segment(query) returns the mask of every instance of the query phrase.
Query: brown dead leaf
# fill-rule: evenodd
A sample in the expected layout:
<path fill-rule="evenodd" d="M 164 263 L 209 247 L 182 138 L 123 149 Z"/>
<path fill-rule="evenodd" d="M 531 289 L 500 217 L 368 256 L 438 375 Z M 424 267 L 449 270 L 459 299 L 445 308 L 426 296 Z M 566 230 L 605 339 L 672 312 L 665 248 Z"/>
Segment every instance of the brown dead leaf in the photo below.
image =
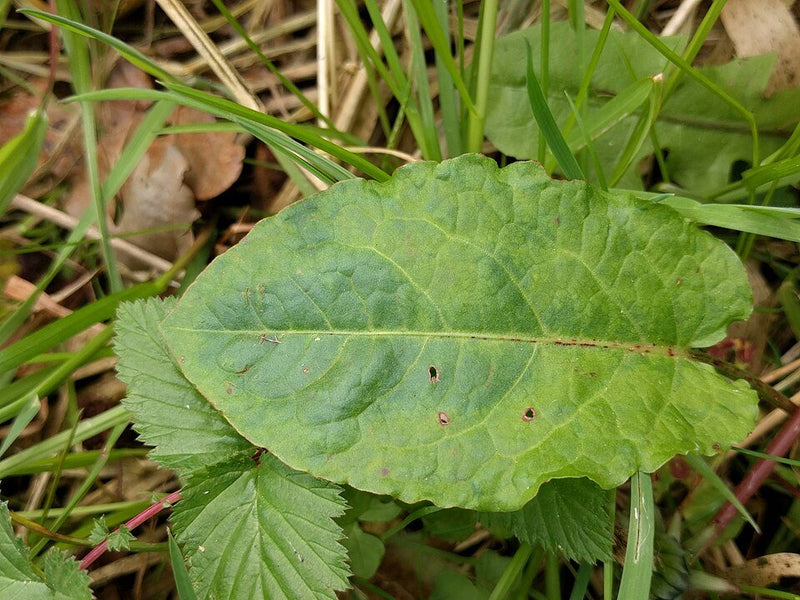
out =
<path fill-rule="evenodd" d="M 205 132 L 203 133 L 189 133 L 176 135 L 176 144 L 188 162 L 188 170 L 185 176 L 185 181 L 192 190 L 198 200 L 207 200 L 217 196 L 230 187 L 238 178 L 241 172 L 244 155 L 244 147 L 236 141 L 236 134 L 224 132 Z M 170 119 L 175 125 L 214 122 L 214 117 L 208 114 L 189 107 L 178 107 Z"/>
<path fill-rule="evenodd" d="M 200 216 L 195 207 L 195 198 L 191 190 L 183 181 L 188 168 L 188 163 L 174 142 L 173 136 L 166 136 L 156 140 L 134 170 L 120 193 L 123 206 L 123 216 L 113 232 L 120 233 L 145 232 L 130 238 L 131 242 L 166 259 L 173 260 L 188 248 L 193 240 L 189 225 Z M 135 269 L 146 266 L 126 258 L 128 266 Z"/>
<path fill-rule="evenodd" d="M 800 578 L 800 554 L 788 553 L 776 553 L 749 560 L 740 565 L 734 565 L 725 570 L 722 576 L 734 583 L 762 587 L 767 587 L 778 584 L 784 589 L 795 591 L 799 588 L 797 583 Z"/>
<path fill-rule="evenodd" d="M 733 42 L 739 57 L 745 57 L 769 53 L 776 53 L 778 58 L 766 91 L 768 96 L 777 91 L 800 85 L 800 30 L 788 6 L 781 0 L 729 0 L 721 13 L 721 19 L 729 36 Z"/>

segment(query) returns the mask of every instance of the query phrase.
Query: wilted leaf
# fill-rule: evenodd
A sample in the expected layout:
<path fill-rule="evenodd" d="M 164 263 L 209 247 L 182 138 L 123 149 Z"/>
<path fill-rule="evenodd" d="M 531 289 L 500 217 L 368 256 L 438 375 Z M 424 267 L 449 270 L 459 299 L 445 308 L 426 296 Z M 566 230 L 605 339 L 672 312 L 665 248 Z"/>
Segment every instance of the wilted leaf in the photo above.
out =
<path fill-rule="evenodd" d="M 175 136 L 175 143 L 187 161 L 188 167 L 184 180 L 191 189 L 198 200 L 206 200 L 216 197 L 229 188 L 237 179 L 241 173 L 244 156 L 244 147 L 236 141 L 236 134 L 231 132 L 203 132 L 201 133 L 183 133 Z M 174 125 L 215 122 L 214 117 L 208 114 L 189 107 L 178 107 L 171 118 Z"/>
<path fill-rule="evenodd" d="M 755 394 L 742 382 L 731 383 L 688 356 L 688 347 L 710 345 L 723 337 L 727 323 L 749 315 L 749 289 L 740 261 L 723 243 L 690 224 L 666 207 L 606 193 L 579 182 L 552 182 L 535 163 L 517 163 L 501 170 L 488 158 L 468 155 L 441 164 L 419 163 L 402 168 L 389 184 L 347 181 L 258 224 L 245 240 L 216 260 L 189 289 L 162 324 L 165 339 L 183 373 L 247 440 L 272 452 L 295 469 L 408 501 L 428 499 L 439 505 L 496 510 L 520 509 L 549 479 L 586 476 L 604 487 L 618 486 L 636 470 L 653 471 L 676 453 L 711 452 L 746 435 L 755 417 Z"/>
<path fill-rule="evenodd" d="M 165 259 L 175 259 L 189 248 L 193 239 L 190 227 L 192 222 L 201 215 L 195 207 L 195 198 L 191 190 L 183 181 L 184 175 L 188 169 L 187 161 L 170 138 L 157 138 L 142 158 L 121 190 L 124 207 L 123 215 L 115 229 L 114 233 L 137 233 L 127 238 L 133 243 Z M 128 264 L 133 268 L 144 266 L 128 260 Z"/>

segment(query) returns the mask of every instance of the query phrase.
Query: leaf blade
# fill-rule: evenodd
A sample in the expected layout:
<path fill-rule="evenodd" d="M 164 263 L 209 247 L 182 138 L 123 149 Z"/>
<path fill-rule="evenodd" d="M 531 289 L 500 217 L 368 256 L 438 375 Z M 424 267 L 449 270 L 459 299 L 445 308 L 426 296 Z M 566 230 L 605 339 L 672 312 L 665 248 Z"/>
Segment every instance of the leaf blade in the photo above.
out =
<path fill-rule="evenodd" d="M 688 360 L 687 347 L 714 343 L 724 335 L 728 321 L 749 315 L 749 293 L 740 262 L 720 241 L 686 223 L 670 209 L 602 192 L 578 182 L 551 182 L 534 163 L 517 163 L 500 171 L 490 159 L 469 155 L 440 164 L 420 163 L 401 169 L 390 185 L 347 181 L 260 224 L 194 283 L 161 328 L 184 373 L 247 440 L 267 448 L 291 466 L 331 480 L 410 501 L 429 498 L 438 505 L 497 510 L 519 509 L 548 479 L 587 476 L 605 488 L 620 484 L 636 470 L 654 470 L 677 452 L 710 452 L 745 435 L 755 415 L 754 394 L 741 382 L 730 384 L 707 366 Z M 697 402 L 696 389 L 704 389 L 712 401 Z"/>

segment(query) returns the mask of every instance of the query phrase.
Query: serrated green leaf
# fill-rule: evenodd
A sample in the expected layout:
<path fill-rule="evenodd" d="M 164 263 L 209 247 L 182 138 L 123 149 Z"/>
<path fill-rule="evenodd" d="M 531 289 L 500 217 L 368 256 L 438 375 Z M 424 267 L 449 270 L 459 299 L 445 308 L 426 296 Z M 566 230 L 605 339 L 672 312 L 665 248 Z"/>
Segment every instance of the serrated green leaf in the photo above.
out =
<path fill-rule="evenodd" d="M 345 537 L 342 542 L 348 553 L 350 567 L 354 575 L 368 580 L 376 573 L 385 553 L 385 546 L 381 539 L 376 536 L 363 531 L 355 521 L 344 528 Z"/>
<path fill-rule="evenodd" d="M 29 562 L 26 549 L 22 541 L 14 535 L 6 502 L 0 505 L 0 598 L 7 598 L 17 600 L 88 600 L 92 597 L 88 585 L 89 581 L 87 573 L 78 571 L 78 563 L 73 559 L 52 551 L 45 555 L 43 565 L 44 579 L 40 576 Z"/>
<path fill-rule="evenodd" d="M 272 600 L 304 598 L 335 598 L 334 591 L 347 587 L 346 553 L 339 541 L 343 532 L 333 519 L 343 513 L 345 508 L 337 487 L 292 470 L 270 455 L 263 455 L 258 465 L 249 459 L 218 465 L 193 475 L 183 490 L 183 500 L 177 504 L 173 517 L 176 535 L 186 554 L 192 580 L 199 599 L 221 598 L 234 599 L 268 598 Z"/>
<path fill-rule="evenodd" d="M 186 473 L 238 455 L 252 455 L 255 450 L 250 443 L 243 439 L 187 380 L 173 363 L 160 334 L 158 325 L 174 301 L 149 300 L 121 305 L 117 313 L 115 350 L 120 358 L 117 367 L 120 379 L 128 384 L 127 397 L 122 403 L 133 414 L 136 429 L 144 443 L 155 447 L 150 456 L 164 466 Z"/>
<path fill-rule="evenodd" d="M 610 560 L 613 540 L 613 515 L 611 511 L 609 491 L 602 489 L 586 478 L 553 480 L 541 487 L 538 494 L 521 509 L 510 513 L 486 513 L 480 518 L 489 529 L 511 533 L 524 542 L 542 547 L 549 552 L 555 552 L 571 560 L 594 562 L 601 560 Z"/>
<path fill-rule="evenodd" d="M 666 166 L 672 181 L 699 194 L 711 192 L 729 183 L 733 162 L 752 162 L 752 139 L 747 125 L 733 108 L 692 79 L 684 77 L 662 108 L 655 129 L 661 147 L 667 153 Z M 503 153 L 519 158 L 536 158 L 538 146 L 538 130 L 527 100 L 524 57 L 527 43 L 532 47 L 534 64 L 539 61 L 540 29 L 538 25 L 498 39 L 493 62 L 492 98 L 486 121 L 486 135 Z M 798 118 L 796 107 L 800 99 L 800 89 L 779 92 L 767 99 L 763 95 L 775 56 L 758 56 L 732 62 L 725 65 L 701 68 L 702 73 L 738 100 L 755 115 L 760 132 L 760 153 L 765 156 L 778 149 L 789 135 Z M 594 130 L 594 119 L 603 115 L 603 107 L 637 79 L 658 75 L 667 60 L 638 35 L 612 31 L 593 78 L 585 120 L 589 130 Z M 571 111 L 564 92 L 574 98 L 581 83 L 581 67 L 574 59 L 574 32 L 567 22 L 552 23 L 552 37 L 560 42 L 551 48 L 548 104 L 558 123 L 564 123 Z M 638 113 L 633 113 L 595 140 L 594 147 L 608 173 L 617 165 L 636 124 Z M 643 185 L 635 167 L 639 160 L 654 151 L 650 144 L 643 144 L 618 186 L 639 189 Z M 586 29 L 586 45 L 594 45 L 600 32 Z M 681 44 L 681 38 L 666 38 L 665 43 L 674 48 Z M 621 67 L 628 60 L 636 74 Z"/>
<path fill-rule="evenodd" d="M 46 582 L 54 590 L 54 598 L 59 599 L 82 600 L 89 600 L 93 597 L 89 585 L 90 581 L 88 573 L 84 570 L 79 570 L 79 563 L 68 553 L 53 548 L 45 554 L 42 566 Z"/>
<path fill-rule="evenodd" d="M 742 381 L 731 383 L 689 357 L 687 348 L 718 342 L 730 321 L 748 317 L 751 294 L 739 259 L 721 241 L 689 224 L 669 208 L 598 190 L 581 182 L 552 182 L 535 163 L 516 163 L 501 170 L 487 157 L 467 155 L 440 164 L 418 163 L 401 168 L 389 184 L 347 181 L 259 223 L 246 239 L 220 257 L 196 280 L 162 324 L 163 334 L 183 372 L 247 440 L 268 449 L 292 467 L 320 477 L 411 502 L 427 498 L 440 506 L 515 511 L 533 497 L 542 483 L 554 478 L 589 477 L 605 488 L 619 485 L 638 469 L 653 471 L 676 453 L 710 453 L 743 437 L 754 423 L 756 396 Z"/>

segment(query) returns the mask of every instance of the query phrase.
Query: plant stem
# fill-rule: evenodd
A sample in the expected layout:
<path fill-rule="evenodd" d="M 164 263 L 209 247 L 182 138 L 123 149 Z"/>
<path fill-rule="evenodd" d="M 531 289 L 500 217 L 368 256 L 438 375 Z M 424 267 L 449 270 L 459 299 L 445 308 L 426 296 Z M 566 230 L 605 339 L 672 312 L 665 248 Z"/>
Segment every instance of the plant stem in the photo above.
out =
<path fill-rule="evenodd" d="M 479 54 L 476 61 L 478 74 L 475 101 L 475 113 L 470 113 L 469 119 L 468 142 L 467 147 L 469 152 L 480 152 L 482 146 L 486 111 L 488 103 L 490 77 L 493 54 L 498 5 L 498 0 L 486 0 L 481 5 L 481 14 L 480 18 L 481 28 L 479 34 L 480 45 Z"/>
<path fill-rule="evenodd" d="M 533 549 L 531 545 L 527 543 L 522 543 L 506 567 L 500 578 L 489 597 L 489 600 L 501 600 L 506 598 L 511 589 L 518 580 L 519 575 L 527 563 L 531 556 Z"/>

